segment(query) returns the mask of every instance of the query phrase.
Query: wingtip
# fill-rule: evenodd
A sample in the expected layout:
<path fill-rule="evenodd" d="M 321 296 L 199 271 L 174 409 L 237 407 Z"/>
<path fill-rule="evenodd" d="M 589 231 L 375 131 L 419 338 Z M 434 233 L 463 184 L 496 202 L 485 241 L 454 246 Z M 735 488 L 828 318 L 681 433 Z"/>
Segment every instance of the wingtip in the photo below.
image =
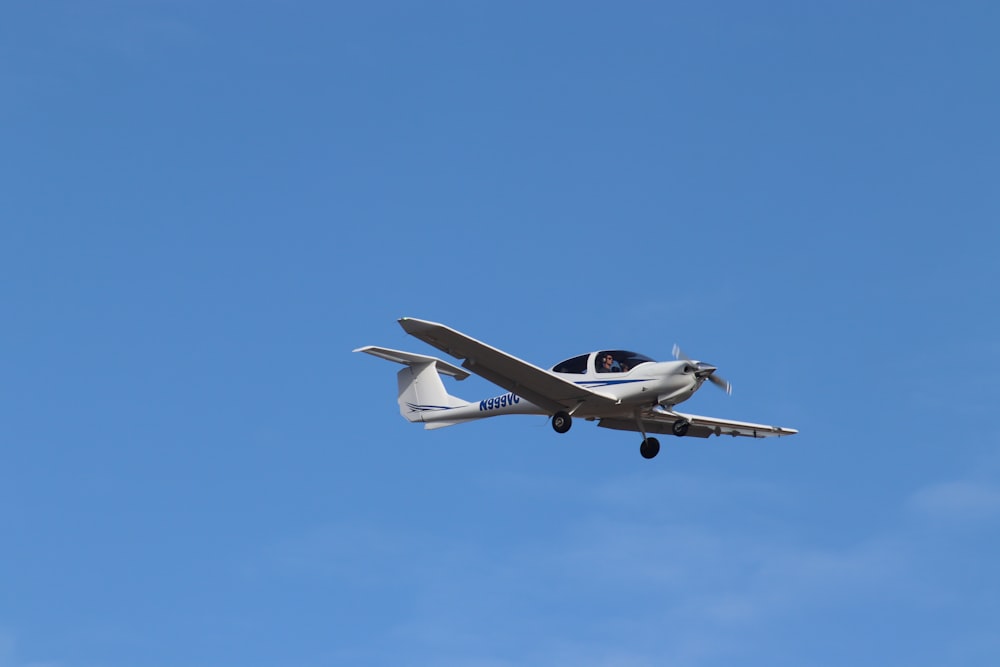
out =
<path fill-rule="evenodd" d="M 443 326 L 438 323 L 411 317 L 401 317 L 398 321 L 401 327 L 408 333 L 413 334 L 417 332 Z"/>

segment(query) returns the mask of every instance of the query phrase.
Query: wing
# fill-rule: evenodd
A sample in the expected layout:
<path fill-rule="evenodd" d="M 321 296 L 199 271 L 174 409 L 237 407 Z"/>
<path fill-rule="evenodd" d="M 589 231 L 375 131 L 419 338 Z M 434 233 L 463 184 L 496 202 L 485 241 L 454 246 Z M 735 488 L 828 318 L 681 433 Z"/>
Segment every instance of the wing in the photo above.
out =
<path fill-rule="evenodd" d="M 580 386 L 441 324 L 410 318 L 402 318 L 398 321 L 406 332 L 436 348 L 463 361 L 462 366 L 489 381 L 522 397 L 540 407 L 551 411 L 572 410 L 584 402 L 611 407 L 619 403 L 614 397 Z"/>
<path fill-rule="evenodd" d="M 642 427 L 649 433 L 667 434 L 672 433 L 671 427 L 680 417 L 691 423 L 686 435 L 696 437 L 706 438 L 712 435 L 726 435 L 758 438 L 793 435 L 799 432 L 795 429 L 687 414 L 676 413 L 670 414 L 654 408 L 643 410 L 641 415 Z M 613 418 L 600 420 L 598 426 L 620 430 L 639 431 L 638 425 L 634 419 Z"/>

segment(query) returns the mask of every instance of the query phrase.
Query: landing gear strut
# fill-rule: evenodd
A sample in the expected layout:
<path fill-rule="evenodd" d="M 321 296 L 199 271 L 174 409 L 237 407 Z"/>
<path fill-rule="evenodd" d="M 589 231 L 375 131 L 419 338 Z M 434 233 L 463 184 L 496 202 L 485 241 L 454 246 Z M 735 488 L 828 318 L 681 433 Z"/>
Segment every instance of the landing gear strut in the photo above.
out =
<path fill-rule="evenodd" d="M 660 447 L 659 441 L 654 437 L 648 437 L 643 440 L 640 447 L 640 453 L 644 459 L 652 459 L 659 453 Z"/>
<path fill-rule="evenodd" d="M 572 423 L 572 417 L 567 413 L 563 411 L 559 411 L 554 414 L 552 418 L 552 426 L 555 431 L 560 434 L 568 432 L 570 430 Z"/>
<path fill-rule="evenodd" d="M 642 434 L 643 438 L 640 447 L 640 453 L 642 457 L 648 460 L 653 458 L 660 452 L 660 442 L 654 437 L 648 437 L 642 420 L 640 410 L 636 409 L 634 414 L 637 430 Z"/>

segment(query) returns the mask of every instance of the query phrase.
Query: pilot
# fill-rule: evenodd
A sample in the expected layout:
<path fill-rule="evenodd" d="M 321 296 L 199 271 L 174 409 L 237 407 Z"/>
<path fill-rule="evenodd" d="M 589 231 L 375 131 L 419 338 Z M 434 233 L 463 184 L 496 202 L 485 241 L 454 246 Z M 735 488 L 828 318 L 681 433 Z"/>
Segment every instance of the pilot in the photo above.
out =
<path fill-rule="evenodd" d="M 621 368 L 618 362 L 614 360 L 613 356 L 609 352 L 603 356 L 601 365 L 597 368 L 598 372 L 620 372 Z"/>

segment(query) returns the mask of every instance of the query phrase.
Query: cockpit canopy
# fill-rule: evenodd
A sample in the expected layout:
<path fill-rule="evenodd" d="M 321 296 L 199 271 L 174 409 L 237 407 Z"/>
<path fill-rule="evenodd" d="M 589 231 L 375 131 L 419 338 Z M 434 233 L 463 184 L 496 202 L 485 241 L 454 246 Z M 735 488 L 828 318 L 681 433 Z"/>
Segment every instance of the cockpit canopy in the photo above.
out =
<path fill-rule="evenodd" d="M 655 361 L 651 358 L 641 354 L 625 350 L 603 350 L 598 352 L 581 355 L 565 360 L 554 366 L 551 370 L 557 373 L 585 374 L 590 370 L 598 372 L 627 372 L 640 364 Z"/>

